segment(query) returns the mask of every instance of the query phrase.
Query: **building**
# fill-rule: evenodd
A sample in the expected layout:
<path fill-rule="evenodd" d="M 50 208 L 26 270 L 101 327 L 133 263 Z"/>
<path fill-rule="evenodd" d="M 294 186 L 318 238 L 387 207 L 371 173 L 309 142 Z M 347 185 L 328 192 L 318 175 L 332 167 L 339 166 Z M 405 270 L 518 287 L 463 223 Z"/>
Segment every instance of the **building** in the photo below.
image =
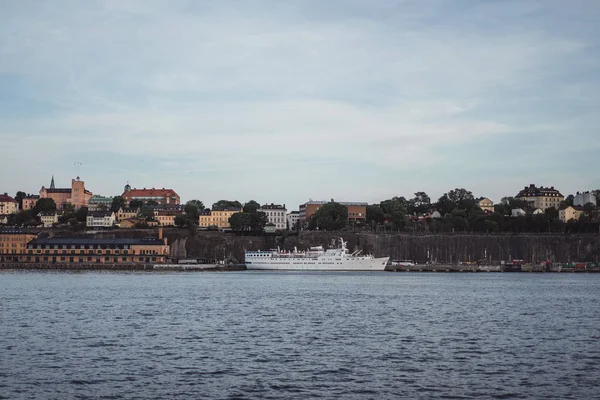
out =
<path fill-rule="evenodd" d="M 58 213 L 55 211 L 51 212 L 41 212 L 37 215 L 39 216 L 44 228 L 51 228 L 53 225 L 58 223 Z"/>
<path fill-rule="evenodd" d="M 7 229 L 9 228 L 0 230 L 0 262 L 19 262 L 19 256 L 25 254 L 27 249 L 27 244 L 38 236 L 38 232 L 28 230 L 16 229 Z"/>
<path fill-rule="evenodd" d="M 175 226 L 175 219 L 178 215 L 182 215 L 184 211 L 155 211 L 155 217 L 154 217 L 158 223 L 159 226 Z"/>
<path fill-rule="evenodd" d="M 88 203 L 88 211 L 103 211 L 110 210 L 112 205 L 113 199 L 112 197 L 103 196 L 97 195 L 93 195 L 90 199 Z"/>
<path fill-rule="evenodd" d="M 431 219 L 438 219 L 442 218 L 442 216 L 440 212 L 436 210 L 429 215 L 430 220 Z"/>
<path fill-rule="evenodd" d="M 128 219 L 137 218 L 140 213 L 140 208 L 120 208 L 117 213 L 116 217 L 119 221 L 123 221 Z"/>
<path fill-rule="evenodd" d="M 532 208 L 545 210 L 552 207 L 558 209 L 562 201 L 564 201 L 564 197 L 558 190 L 553 187 L 536 187 L 533 183 L 528 187 L 526 187 L 517 194 L 516 199 L 525 200 L 530 204 Z"/>
<path fill-rule="evenodd" d="M 33 209 L 37 203 L 40 198 L 41 197 L 35 194 L 28 194 L 27 196 L 23 197 L 23 205 L 21 208 L 22 210 L 27 211 Z"/>
<path fill-rule="evenodd" d="M 575 206 L 583 206 L 589 203 L 591 203 L 595 206 L 597 206 L 597 200 L 596 196 L 592 193 L 588 191 L 581 193 L 577 192 L 576 196 L 574 197 L 573 204 Z"/>
<path fill-rule="evenodd" d="M 299 220 L 299 211 L 293 211 L 287 214 L 287 219 L 288 229 L 292 230 L 293 229 L 298 229 L 297 225 Z"/>
<path fill-rule="evenodd" d="M 123 220 L 119 220 L 119 227 L 122 228 L 129 229 L 134 228 L 139 224 L 143 224 L 145 221 L 139 218 L 131 218 Z"/>
<path fill-rule="evenodd" d="M 79 177 L 72 179 L 71 188 L 54 188 L 54 178 L 52 178 L 52 182 L 50 188 L 42 187 L 39 194 L 40 199 L 43 198 L 52 198 L 55 202 L 58 209 L 64 209 L 67 204 L 72 204 L 77 209 L 88 206 L 88 203 L 92 196 L 91 192 L 85 189 L 84 181 L 81 181 Z"/>
<path fill-rule="evenodd" d="M 511 212 L 511 216 L 514 217 L 518 217 L 525 216 L 526 214 L 526 213 L 523 209 L 517 208 L 519 209 L 512 209 Z"/>
<path fill-rule="evenodd" d="M 116 217 L 114 212 L 110 211 L 96 211 L 94 212 L 88 212 L 86 220 L 86 227 L 91 228 L 110 228 L 114 226 L 116 222 Z"/>
<path fill-rule="evenodd" d="M 172 204 L 168 205 L 163 205 L 149 206 L 145 206 L 151 208 L 155 213 L 160 211 L 177 212 L 184 212 L 184 210 L 185 206 L 180 204 Z"/>
<path fill-rule="evenodd" d="M 267 223 L 264 228 L 264 232 L 267 233 L 276 233 L 276 232 L 278 229 L 274 223 Z"/>
<path fill-rule="evenodd" d="M 276 230 L 283 230 L 287 229 L 287 220 L 286 218 L 287 214 L 287 210 L 285 205 L 276 205 L 272 203 L 270 205 L 266 204 L 260 207 L 257 211 L 265 213 L 267 215 L 268 223 L 273 224 Z"/>
<path fill-rule="evenodd" d="M 301 227 L 305 227 L 319 208 L 328 203 L 328 201 L 317 201 L 309 200 L 309 201 L 299 206 L 299 220 Z M 345 206 L 348 211 L 348 217 L 349 221 L 362 221 L 366 220 L 366 210 L 368 203 L 364 202 L 336 202 Z M 330 202 L 334 202 L 333 198 Z"/>
<path fill-rule="evenodd" d="M 79 264 L 151 264 L 165 263 L 170 254 L 170 250 L 166 239 L 162 239 L 162 231 L 157 238 L 96 239 L 92 238 L 59 238 L 33 239 L 27 245 L 26 251 L 18 257 L 20 263 L 34 263 L 71 265 L 75 266 Z"/>
<path fill-rule="evenodd" d="M 494 211 L 494 203 L 490 199 L 485 197 L 482 197 L 475 200 L 479 208 L 485 212 L 493 213 Z"/>
<path fill-rule="evenodd" d="M 221 230 L 230 229 L 229 219 L 233 214 L 243 211 L 239 208 L 225 208 L 223 209 L 212 209 L 214 210 L 207 209 L 201 212 L 200 213 L 198 218 L 199 228 L 207 228 L 211 226 L 215 226 Z"/>
<path fill-rule="evenodd" d="M 6 193 L 0 195 L 0 215 L 16 214 L 19 210 L 18 202 L 13 198 Z"/>
<path fill-rule="evenodd" d="M 9 216 L 7 215 L 0 215 L 0 225 L 7 225 L 9 220 Z"/>
<path fill-rule="evenodd" d="M 533 215 L 541 215 L 545 214 L 543 210 L 539 209 L 535 209 L 537 210 L 533 211 Z"/>
<path fill-rule="evenodd" d="M 180 197 L 174 190 L 162 188 L 163 189 L 145 189 L 147 188 L 140 189 L 132 188 L 128 183 L 125 187 L 122 197 L 129 203 L 134 200 L 139 200 L 144 202 L 153 201 L 160 205 L 167 205 L 171 204 L 176 205 L 180 204 Z"/>
<path fill-rule="evenodd" d="M 580 219 L 581 215 L 585 214 L 584 213 L 583 210 L 578 209 L 572 206 L 570 206 L 565 209 L 559 210 L 559 219 L 563 222 L 567 222 L 571 220 L 575 220 L 576 221 Z"/>

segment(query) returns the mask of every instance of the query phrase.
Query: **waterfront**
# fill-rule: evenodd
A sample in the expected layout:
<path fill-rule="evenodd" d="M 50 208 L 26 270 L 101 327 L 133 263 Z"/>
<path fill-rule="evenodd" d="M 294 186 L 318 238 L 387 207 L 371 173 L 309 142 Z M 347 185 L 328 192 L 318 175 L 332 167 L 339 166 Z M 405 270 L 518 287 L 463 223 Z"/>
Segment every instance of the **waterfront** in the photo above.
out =
<path fill-rule="evenodd" d="M 600 274 L 576 274 L 277 273 L 251 272 L 209 273 L 153 273 L 0 271 L 0 301 L 2 308 L 0 334 L 0 398 L 301 398 L 544 398 L 594 398 L 600 362 L 599 328 Z"/>

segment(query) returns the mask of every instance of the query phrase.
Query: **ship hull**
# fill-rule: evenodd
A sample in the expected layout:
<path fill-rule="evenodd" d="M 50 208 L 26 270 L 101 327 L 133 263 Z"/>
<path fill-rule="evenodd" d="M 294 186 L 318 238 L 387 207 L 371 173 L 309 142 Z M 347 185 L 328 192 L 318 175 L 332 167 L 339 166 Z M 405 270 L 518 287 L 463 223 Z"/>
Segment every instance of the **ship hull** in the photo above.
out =
<path fill-rule="evenodd" d="M 383 271 L 388 263 L 389 257 L 383 257 L 381 258 L 346 259 L 338 263 L 324 263 L 316 260 L 296 259 L 284 259 L 248 260 L 245 267 L 249 270 L 272 270 L 295 271 Z"/>

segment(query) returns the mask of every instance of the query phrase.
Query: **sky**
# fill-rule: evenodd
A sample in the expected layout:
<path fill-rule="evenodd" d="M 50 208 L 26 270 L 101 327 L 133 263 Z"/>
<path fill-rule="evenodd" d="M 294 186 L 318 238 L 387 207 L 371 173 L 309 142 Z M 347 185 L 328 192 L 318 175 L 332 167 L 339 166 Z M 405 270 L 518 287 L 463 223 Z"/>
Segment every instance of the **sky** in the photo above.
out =
<path fill-rule="evenodd" d="M 433 200 L 453 188 L 464 188 L 498 202 L 532 183 L 556 187 L 564 194 L 600 188 L 600 112 L 600 2 L 596 0 L 478 0 L 391 0 L 372 2 L 361 0 L 239 0 L 235 1 L 169 0 L 41 1 L 0 1 L 0 192 L 36 192 L 54 176 L 58 187 L 69 187 L 71 179 L 78 175 L 95 195 L 120 195 L 126 183 L 138 188 L 174 188 L 184 201 L 198 198 L 208 205 L 220 199 L 286 204 L 290 211 L 309 199 L 376 202 L 396 196 L 411 198 L 416 191 L 426 191 Z"/>

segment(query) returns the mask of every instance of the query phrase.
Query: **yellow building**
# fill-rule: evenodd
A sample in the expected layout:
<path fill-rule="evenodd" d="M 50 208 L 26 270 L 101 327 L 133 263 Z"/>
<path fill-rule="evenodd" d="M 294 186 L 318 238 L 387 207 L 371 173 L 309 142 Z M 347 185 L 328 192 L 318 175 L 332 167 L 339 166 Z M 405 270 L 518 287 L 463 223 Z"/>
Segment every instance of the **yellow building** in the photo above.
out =
<path fill-rule="evenodd" d="M 158 222 L 160 226 L 175 226 L 175 217 L 179 215 L 182 215 L 184 213 L 181 211 L 155 211 L 155 217 L 154 217 Z"/>
<path fill-rule="evenodd" d="M 0 215 L 16 214 L 19 210 L 18 204 L 15 200 L 15 199 L 11 197 L 6 193 L 2 194 L 4 195 L 0 194 Z"/>
<path fill-rule="evenodd" d="M 564 197 L 558 190 L 553 187 L 537 187 L 532 183 L 529 187 L 526 187 L 517 194 L 516 199 L 525 200 L 535 209 L 540 209 L 544 211 L 549 208 L 554 207 L 555 209 L 559 208 L 561 203 L 564 199 Z"/>
<path fill-rule="evenodd" d="M 63 265 L 92 264 L 132 264 L 165 263 L 170 254 L 170 249 L 167 244 L 167 240 L 162 238 L 162 230 L 157 238 L 133 238 L 111 239 L 81 238 L 56 238 L 34 239 L 27 243 L 26 251 L 19 255 L 17 260 L 21 263 L 58 264 Z"/>
<path fill-rule="evenodd" d="M 52 211 L 54 212 L 39 212 L 38 216 L 43 224 L 44 228 L 51 228 L 53 225 L 58 223 L 58 215 L 56 211 Z"/>
<path fill-rule="evenodd" d="M 480 197 L 482 198 L 477 199 L 477 204 L 481 210 L 482 210 L 486 212 L 494 212 L 494 203 L 490 199 L 485 197 Z"/>
<path fill-rule="evenodd" d="M 129 219 L 138 217 L 140 210 L 139 208 L 120 208 L 117 213 L 117 217 L 118 221 L 123 221 Z"/>
<path fill-rule="evenodd" d="M 0 262 L 7 261 L 11 262 L 18 261 L 18 256 L 26 253 L 27 245 L 29 242 L 37 237 L 38 233 L 30 231 L 17 229 L 4 229 L 0 231 Z"/>
<path fill-rule="evenodd" d="M 574 206 L 570 206 L 565 209 L 559 211 L 559 219 L 563 222 L 567 222 L 571 220 L 575 220 L 575 221 L 579 220 L 581 216 L 585 213 L 584 212 L 573 207 Z"/>
<path fill-rule="evenodd" d="M 242 211 L 242 209 L 232 208 L 230 209 L 204 210 L 200 214 L 198 218 L 199 228 L 207 228 L 210 226 L 215 226 L 221 229 L 230 229 L 229 219 L 233 214 L 238 213 Z"/>

